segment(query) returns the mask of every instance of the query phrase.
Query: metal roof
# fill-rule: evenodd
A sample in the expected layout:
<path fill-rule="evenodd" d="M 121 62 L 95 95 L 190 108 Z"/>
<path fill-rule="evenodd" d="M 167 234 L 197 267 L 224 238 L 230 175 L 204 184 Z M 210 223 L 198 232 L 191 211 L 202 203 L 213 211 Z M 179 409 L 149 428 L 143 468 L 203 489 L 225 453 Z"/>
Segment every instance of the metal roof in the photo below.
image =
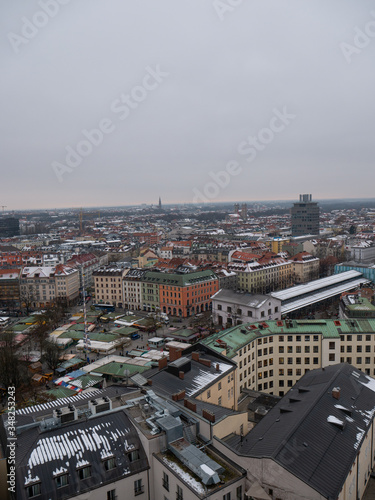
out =
<path fill-rule="evenodd" d="M 332 285 L 339 284 L 348 280 L 362 277 L 362 273 L 352 270 L 316 280 L 310 282 L 305 284 L 294 286 L 290 288 L 276 292 L 271 293 L 272 296 L 279 299 L 283 301 L 309 293 L 313 292 Z"/>
<path fill-rule="evenodd" d="M 312 294 L 302 298 L 297 298 L 300 296 L 296 296 L 296 299 L 286 304 L 281 306 L 281 313 L 284 314 L 303 308 L 321 301 L 334 296 L 339 295 L 344 292 L 351 290 L 361 285 L 369 282 L 369 280 L 362 278 L 357 279 L 343 284 L 339 284 L 327 290 Z"/>
<path fill-rule="evenodd" d="M 327 499 L 338 498 L 339 494 L 360 449 L 366 433 L 372 427 L 375 411 L 375 380 L 348 364 L 338 364 L 321 369 L 309 371 L 297 383 L 280 401 L 250 432 L 241 442 L 240 436 L 230 435 L 222 441 L 239 455 L 260 459 L 270 458 Z M 332 389 L 339 387 L 339 400 L 333 398 Z"/>

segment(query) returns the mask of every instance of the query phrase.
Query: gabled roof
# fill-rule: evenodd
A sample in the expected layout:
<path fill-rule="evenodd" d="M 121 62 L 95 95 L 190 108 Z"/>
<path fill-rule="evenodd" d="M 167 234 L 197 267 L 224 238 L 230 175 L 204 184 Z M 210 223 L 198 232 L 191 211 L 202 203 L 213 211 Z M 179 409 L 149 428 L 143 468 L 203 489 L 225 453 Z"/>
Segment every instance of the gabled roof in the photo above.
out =
<path fill-rule="evenodd" d="M 338 364 L 321 369 L 313 370 L 304 375 L 296 384 L 244 439 L 242 443 L 240 437 L 232 435 L 225 440 L 227 445 L 240 455 L 256 458 L 270 458 L 318 492 L 325 498 L 330 499 L 338 498 L 339 494 L 361 446 L 366 433 L 372 425 L 375 412 L 375 380 L 348 364 Z M 338 400 L 333 395 L 335 388 L 338 393 Z"/>
<path fill-rule="evenodd" d="M 17 438 L 17 473 L 16 477 L 17 489 L 17 499 L 29 498 L 27 492 L 27 486 L 36 482 L 41 482 L 41 491 L 40 500 L 57 499 L 62 498 L 60 489 L 56 489 L 55 478 L 62 474 L 69 474 L 69 483 L 63 490 L 64 498 L 70 498 L 80 493 L 98 488 L 107 483 L 112 483 L 145 470 L 149 468 L 147 458 L 137 433 L 124 411 L 114 411 L 109 415 L 99 415 L 87 420 L 83 419 L 64 426 L 41 432 L 38 426 L 20 433 Z M 80 481 L 77 469 L 91 465 L 91 476 Z M 115 457 L 116 467 L 106 471 L 104 461 L 110 457 Z M 138 450 L 140 460 L 130 461 L 129 453 L 134 450 Z"/>

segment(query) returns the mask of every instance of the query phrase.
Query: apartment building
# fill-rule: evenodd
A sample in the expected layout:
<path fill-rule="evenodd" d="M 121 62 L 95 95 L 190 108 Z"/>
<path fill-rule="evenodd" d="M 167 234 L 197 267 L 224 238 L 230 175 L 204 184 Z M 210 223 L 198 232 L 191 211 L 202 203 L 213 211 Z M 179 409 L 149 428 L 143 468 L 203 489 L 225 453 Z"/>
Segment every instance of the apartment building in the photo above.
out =
<path fill-rule="evenodd" d="M 20 279 L 21 269 L 0 269 L 0 307 L 9 308 L 14 308 L 19 307 L 20 303 Z"/>
<path fill-rule="evenodd" d="M 113 267 L 104 267 L 93 272 L 94 285 L 95 289 L 95 296 L 96 302 L 100 302 L 112 304 L 118 307 L 122 308 L 124 303 L 123 282 L 123 278 L 130 269 L 125 269 Z"/>
<path fill-rule="evenodd" d="M 163 273 L 150 271 L 147 275 L 147 279 L 149 283 L 154 283 L 159 285 L 159 298 L 161 311 L 169 315 L 183 317 L 188 317 L 198 313 L 211 310 L 211 296 L 219 290 L 219 281 L 214 272 L 208 270 L 183 274 L 175 273 Z"/>
<path fill-rule="evenodd" d="M 273 291 L 286 288 L 292 285 L 293 281 L 293 262 L 282 257 L 262 256 L 258 261 L 250 262 L 246 264 L 237 264 L 230 265 L 229 269 L 237 273 L 237 285 L 238 289 L 252 293 L 264 294 Z"/>
<path fill-rule="evenodd" d="M 323 368 L 338 363 L 349 363 L 368 375 L 375 375 L 375 319 L 351 320 L 281 320 L 239 325 L 215 334 L 200 342 L 223 354 L 237 363 L 236 381 L 239 395 L 245 388 L 282 396 L 310 369 Z"/>
<path fill-rule="evenodd" d="M 123 282 L 123 287 L 124 307 L 129 310 L 139 310 L 143 309 L 143 300 L 144 296 L 143 291 L 143 278 L 146 272 L 146 269 L 130 269 L 125 276 Z"/>
<path fill-rule="evenodd" d="M 361 500 L 364 496 L 375 462 L 374 408 L 375 404 L 374 380 L 349 364 L 336 364 L 336 365 L 310 371 L 278 402 L 244 439 L 237 435 L 230 434 L 223 439 L 214 436 L 213 443 L 216 449 L 249 472 L 249 485 L 246 493 L 248 498 L 291 500 Z"/>
<path fill-rule="evenodd" d="M 296 284 L 305 283 L 319 278 L 319 273 L 320 259 L 306 252 L 300 252 L 291 258 L 292 264 L 292 268 L 294 283 Z"/>
<path fill-rule="evenodd" d="M 79 274 L 77 270 L 65 265 L 60 265 L 53 267 L 23 267 L 20 280 L 20 298 L 22 307 L 45 307 L 57 300 L 65 302 L 67 305 L 71 305 L 79 297 Z"/>

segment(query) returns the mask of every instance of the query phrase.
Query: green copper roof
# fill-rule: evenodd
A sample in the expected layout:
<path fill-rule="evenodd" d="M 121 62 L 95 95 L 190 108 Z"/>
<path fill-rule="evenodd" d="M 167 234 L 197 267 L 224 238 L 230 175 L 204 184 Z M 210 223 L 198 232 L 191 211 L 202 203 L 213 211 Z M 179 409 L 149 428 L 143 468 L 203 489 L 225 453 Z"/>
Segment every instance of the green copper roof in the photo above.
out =
<path fill-rule="evenodd" d="M 153 271 L 146 272 L 144 279 L 148 282 L 158 283 L 160 285 L 185 286 L 197 284 L 211 279 L 218 279 L 214 272 L 210 270 L 203 271 L 183 274 L 172 273 L 152 272 Z"/>
<path fill-rule="evenodd" d="M 220 353 L 226 350 L 226 354 L 229 358 L 233 358 L 242 347 L 257 338 L 273 335 L 281 335 L 316 334 L 321 335 L 325 338 L 339 338 L 343 334 L 367 334 L 375 333 L 375 319 L 325 320 L 291 320 L 289 329 L 285 320 L 281 321 L 268 321 L 261 323 L 248 323 L 236 326 L 212 335 L 200 342 Z M 219 340 L 226 343 L 226 347 L 217 342 Z"/>

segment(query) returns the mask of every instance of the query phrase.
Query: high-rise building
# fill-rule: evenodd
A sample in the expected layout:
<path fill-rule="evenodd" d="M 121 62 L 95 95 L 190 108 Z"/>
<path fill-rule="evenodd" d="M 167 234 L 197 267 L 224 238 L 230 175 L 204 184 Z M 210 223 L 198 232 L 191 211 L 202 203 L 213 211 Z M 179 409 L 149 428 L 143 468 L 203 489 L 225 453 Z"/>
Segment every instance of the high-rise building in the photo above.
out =
<path fill-rule="evenodd" d="M 312 194 L 301 194 L 300 197 L 299 202 L 294 203 L 294 205 L 291 209 L 291 218 L 292 236 L 315 235 L 319 235 L 319 220 L 320 210 L 317 202 L 312 202 Z"/>
<path fill-rule="evenodd" d="M 10 237 L 19 235 L 19 219 L 18 219 L 14 217 L 0 217 L 0 237 Z"/>

